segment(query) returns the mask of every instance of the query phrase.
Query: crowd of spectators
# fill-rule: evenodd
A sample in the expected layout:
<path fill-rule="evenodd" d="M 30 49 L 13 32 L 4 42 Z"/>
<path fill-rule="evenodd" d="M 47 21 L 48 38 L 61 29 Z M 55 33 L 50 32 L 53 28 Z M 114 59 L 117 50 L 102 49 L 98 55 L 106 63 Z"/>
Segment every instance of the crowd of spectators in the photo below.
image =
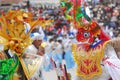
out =
<path fill-rule="evenodd" d="M 97 3 L 93 5 L 90 5 L 93 3 L 90 3 L 86 6 L 89 7 L 90 11 L 91 18 L 93 19 L 101 25 L 102 25 L 104 30 L 109 34 L 111 38 L 119 37 L 120 35 L 120 3 L 114 3 L 110 2 L 106 3 L 98 2 L 100 3 Z"/>
<path fill-rule="evenodd" d="M 92 2 L 97 0 L 94 0 L 91 2 L 88 1 L 86 7 L 89 8 L 90 12 L 90 17 L 100 24 L 102 27 L 103 25 L 103 29 L 111 36 L 111 38 L 119 37 L 120 35 L 120 3 L 107 2 L 103 3 L 102 0 L 99 0 L 102 2 Z M 66 20 L 66 19 L 63 12 L 60 8 L 61 7 L 50 6 L 46 5 L 48 6 L 42 6 L 38 8 L 34 7 L 30 7 L 32 8 L 30 10 L 26 8 L 26 9 L 23 10 L 28 11 L 32 11 L 30 12 L 34 13 L 34 18 L 36 18 L 40 17 L 45 20 L 52 20 L 54 21 L 50 23 L 50 25 L 45 24 L 47 25 L 45 25 L 46 29 L 44 30 L 47 35 L 50 35 L 59 33 L 62 27 L 63 28 L 69 30 L 70 24 L 70 22 Z M 13 8 L 16 9 L 18 8 Z"/>
<path fill-rule="evenodd" d="M 108 36 L 109 34 L 111 38 L 120 37 L 120 3 L 107 2 L 103 3 L 105 2 L 100 2 L 93 5 L 92 4 L 94 3 L 89 3 L 88 1 L 87 6 L 90 10 L 90 14 L 92 19 L 93 19 L 97 22 L 102 26 L 103 30 L 108 33 Z M 42 16 L 45 19 L 53 19 L 54 21 L 55 22 L 51 24 L 53 25 L 49 25 L 52 26 L 54 25 L 53 33 L 60 28 L 63 28 L 61 27 L 66 26 L 67 28 L 70 27 L 69 23 L 70 25 L 69 21 L 66 20 L 64 14 L 60 9 L 60 7 L 58 7 L 54 8 L 49 6 L 47 7 L 42 8 L 42 7 L 35 11 L 39 11 L 35 13 L 40 13 L 39 14 L 39 15 L 37 14 L 37 16 Z"/>
<path fill-rule="evenodd" d="M 88 2 L 87 3 L 86 7 L 88 7 L 90 11 L 90 17 L 100 24 L 102 27 L 104 31 L 105 29 L 105 33 L 106 31 L 108 35 L 110 35 L 111 38 L 119 37 L 120 35 L 120 3 L 108 2 L 102 2 L 103 1 L 101 0 L 101 2 Z M 53 29 L 49 31 L 50 30 L 45 30 L 46 34 L 56 34 L 61 27 L 62 29 L 64 25 L 65 26 L 68 28 L 70 27 L 70 25 L 69 21 L 67 21 L 64 15 L 64 14 L 60 8 L 60 7 L 44 6 L 45 7 L 33 8 L 32 7 L 34 14 L 35 12 L 35 17 L 41 16 L 43 19 L 48 20 L 50 19 L 55 21 L 52 23 L 50 24 L 52 25 L 46 25 L 47 27 L 51 27 L 55 26 L 54 27 Z"/>
<path fill-rule="evenodd" d="M 67 21 L 64 15 L 63 11 L 60 10 L 60 7 L 56 7 L 48 6 L 46 8 L 46 5 L 43 9 L 43 7 L 36 8 L 32 8 L 32 10 L 30 10 L 34 13 L 34 17 L 38 18 L 39 17 L 43 19 L 44 20 L 50 20 L 54 21 L 49 24 L 47 22 L 45 25 L 46 29 L 45 32 L 48 36 L 49 35 L 60 33 L 58 32 L 64 27 L 65 28 L 69 28 L 70 27 L 69 23 L 70 25 L 69 21 Z"/>

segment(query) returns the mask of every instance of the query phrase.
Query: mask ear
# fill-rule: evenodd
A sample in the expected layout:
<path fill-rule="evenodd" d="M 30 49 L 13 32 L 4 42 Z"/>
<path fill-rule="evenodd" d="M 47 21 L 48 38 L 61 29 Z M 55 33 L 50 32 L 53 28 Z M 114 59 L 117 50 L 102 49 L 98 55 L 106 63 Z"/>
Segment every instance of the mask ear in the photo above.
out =
<path fill-rule="evenodd" d="M 95 36 L 100 35 L 101 31 L 101 27 L 96 23 L 92 23 L 94 24 L 91 24 L 91 30 L 90 30 L 94 35 Z"/>

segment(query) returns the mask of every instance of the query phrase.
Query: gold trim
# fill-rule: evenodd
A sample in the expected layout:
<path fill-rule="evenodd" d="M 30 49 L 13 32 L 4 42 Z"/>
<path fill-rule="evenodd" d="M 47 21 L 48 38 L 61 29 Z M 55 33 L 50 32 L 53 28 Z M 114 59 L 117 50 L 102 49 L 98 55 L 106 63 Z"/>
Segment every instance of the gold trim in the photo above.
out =
<path fill-rule="evenodd" d="M 37 62 L 35 62 L 36 63 L 34 66 L 34 67 L 32 67 L 32 72 L 30 72 L 30 77 L 32 77 L 35 74 L 35 72 L 37 72 L 37 69 L 39 69 L 40 66 L 39 66 L 41 62 L 40 60 L 41 58 L 38 59 Z M 32 65 L 33 66 L 33 65 Z"/>
<path fill-rule="evenodd" d="M 100 65 L 101 62 L 103 58 L 104 54 L 104 48 L 105 47 L 101 46 L 97 49 L 88 51 L 87 52 L 81 49 L 78 51 L 77 50 L 77 44 L 73 44 L 72 47 L 72 51 L 74 59 L 78 66 L 76 74 L 78 75 L 76 76 L 81 76 L 82 77 L 86 80 L 90 80 L 91 79 L 95 76 L 102 74 L 102 69 Z M 93 74 L 90 74 L 92 67 L 94 67 L 96 64 L 96 67 L 98 71 L 97 73 L 97 71 L 93 72 L 91 73 Z M 88 76 L 87 74 L 86 76 L 85 72 L 81 73 L 81 70 L 79 69 L 83 69 L 79 67 L 83 67 L 84 69 L 84 71 L 90 71 L 89 72 Z M 87 61 L 88 60 L 88 61 L 92 61 L 89 65 L 88 67 L 85 63 L 85 61 Z M 96 54 L 93 54 L 94 53 Z"/>
<path fill-rule="evenodd" d="M 30 80 L 30 76 L 25 64 L 22 58 L 20 56 L 19 58 L 20 62 L 23 68 L 23 70 L 27 78 L 27 80 Z"/>

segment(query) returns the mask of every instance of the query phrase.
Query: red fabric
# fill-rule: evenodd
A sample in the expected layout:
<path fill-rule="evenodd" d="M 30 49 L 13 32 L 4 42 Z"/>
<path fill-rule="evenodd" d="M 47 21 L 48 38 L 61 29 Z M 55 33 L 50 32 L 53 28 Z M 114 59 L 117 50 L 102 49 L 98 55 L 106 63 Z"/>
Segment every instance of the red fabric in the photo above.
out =
<path fill-rule="evenodd" d="M 51 57 L 50 60 L 52 64 L 53 68 L 56 68 L 56 66 L 53 59 Z"/>
<path fill-rule="evenodd" d="M 65 25 L 63 26 L 64 32 L 67 32 L 67 27 Z"/>
<path fill-rule="evenodd" d="M 112 80 L 112 78 L 108 79 L 111 80 Z"/>
<path fill-rule="evenodd" d="M 102 39 L 103 43 L 106 41 L 110 40 L 110 37 L 108 36 L 101 30 L 101 34 L 100 34 L 99 38 Z"/>
<path fill-rule="evenodd" d="M 83 49 L 88 50 L 92 47 L 89 47 L 95 42 L 99 40 L 100 40 L 103 42 L 99 44 L 101 45 L 105 44 L 103 43 L 105 42 L 109 40 L 110 40 L 109 36 L 106 35 L 103 31 L 98 24 L 96 24 L 92 23 L 90 26 L 90 28 L 86 30 L 83 28 L 78 28 L 77 35 L 76 33 L 76 38 L 78 42 L 82 42 L 85 44 L 81 45 L 83 46 Z M 97 48 L 99 48 L 99 46 L 100 45 L 96 44 Z M 85 42 L 87 41 L 87 43 L 84 43 Z M 95 46 L 95 48 L 96 48 L 96 47 Z"/>
<path fill-rule="evenodd" d="M 83 28 L 78 28 L 78 31 L 76 35 L 76 38 L 78 42 L 84 42 L 88 40 L 89 38 L 89 42 L 93 42 L 93 34 L 92 33 L 88 31 Z M 87 32 L 88 32 L 90 36 L 89 37 L 85 37 L 84 33 Z"/>
<path fill-rule="evenodd" d="M 71 1 L 75 7 L 76 3 L 78 7 L 79 6 L 81 5 L 81 0 L 71 0 Z"/>
<path fill-rule="evenodd" d="M 61 33 L 61 29 L 60 28 L 57 30 L 57 34 L 60 34 Z"/>

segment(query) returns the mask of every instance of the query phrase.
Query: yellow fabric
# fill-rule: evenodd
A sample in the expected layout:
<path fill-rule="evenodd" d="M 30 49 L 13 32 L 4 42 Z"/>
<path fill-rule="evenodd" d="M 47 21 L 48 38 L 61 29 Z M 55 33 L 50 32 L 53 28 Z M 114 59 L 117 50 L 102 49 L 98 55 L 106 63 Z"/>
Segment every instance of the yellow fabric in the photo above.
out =
<path fill-rule="evenodd" d="M 26 55 L 29 55 L 29 57 L 25 56 L 24 57 L 19 57 L 19 60 L 20 60 L 22 66 L 24 71 L 24 72 L 27 78 L 27 80 L 30 80 L 32 77 L 39 70 L 40 64 L 41 63 L 41 58 L 36 56 L 35 56 L 31 54 L 26 54 Z M 31 57 L 30 57 L 31 56 Z M 38 74 L 39 75 L 39 74 Z"/>
<path fill-rule="evenodd" d="M 24 73 L 25 73 L 27 80 L 30 80 L 30 76 L 27 69 L 26 65 L 25 65 L 23 60 L 20 56 L 19 58 L 20 62 L 23 68 Z"/>
<path fill-rule="evenodd" d="M 78 66 L 77 70 L 76 74 L 77 72 L 77 76 L 81 76 L 86 80 L 90 80 L 95 76 L 102 74 L 102 69 L 100 63 L 101 62 L 104 55 L 104 49 L 101 45 L 99 49 L 92 50 L 88 51 L 84 51 L 84 50 L 76 46 L 78 45 L 74 44 L 73 43 L 72 50 L 72 54 L 73 52 L 74 59 Z M 96 68 L 96 71 L 92 70 L 95 68 Z"/>

